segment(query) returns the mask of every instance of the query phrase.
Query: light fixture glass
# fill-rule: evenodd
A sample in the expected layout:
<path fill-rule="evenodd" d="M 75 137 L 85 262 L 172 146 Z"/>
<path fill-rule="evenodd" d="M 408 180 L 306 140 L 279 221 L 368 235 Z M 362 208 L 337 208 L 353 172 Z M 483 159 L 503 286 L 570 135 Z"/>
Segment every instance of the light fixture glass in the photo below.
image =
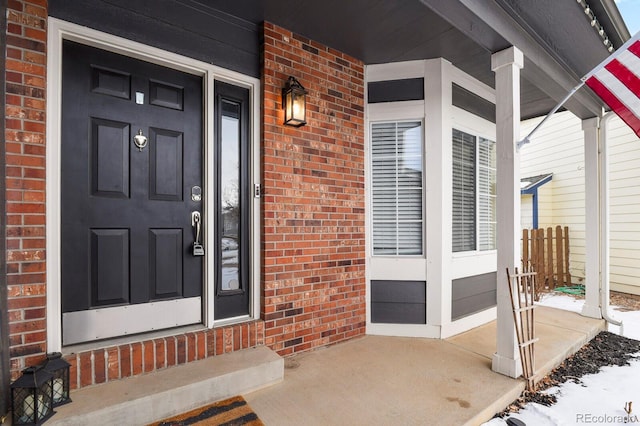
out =
<path fill-rule="evenodd" d="M 285 86 L 282 90 L 282 106 L 284 110 L 284 124 L 290 126 L 299 127 L 306 124 L 306 96 L 307 92 L 305 89 L 295 77 L 291 76 L 290 75 Z"/>

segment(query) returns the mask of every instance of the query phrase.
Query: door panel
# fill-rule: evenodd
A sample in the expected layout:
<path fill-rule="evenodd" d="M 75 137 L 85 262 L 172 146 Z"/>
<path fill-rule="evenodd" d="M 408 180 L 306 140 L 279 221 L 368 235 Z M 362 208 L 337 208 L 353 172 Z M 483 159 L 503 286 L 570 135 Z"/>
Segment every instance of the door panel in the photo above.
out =
<path fill-rule="evenodd" d="M 151 79 L 149 83 L 149 101 L 151 105 L 160 106 L 177 110 L 183 110 L 183 103 L 184 89 L 178 86 L 174 86 L 168 83 L 157 81 Z"/>
<path fill-rule="evenodd" d="M 130 178 L 129 173 L 130 169 L 129 144 L 130 127 L 127 123 L 91 118 L 91 135 L 90 139 L 91 161 L 91 181 L 92 195 L 97 196 L 124 198 L 129 198 Z"/>
<path fill-rule="evenodd" d="M 90 258 L 92 277 L 92 306 L 100 306 L 127 303 L 129 299 L 128 291 L 129 283 L 129 231 L 125 229 L 91 229 L 91 247 Z"/>
<path fill-rule="evenodd" d="M 131 98 L 131 76 L 129 73 L 106 69 L 91 65 L 91 92 L 108 95 L 128 100 Z"/>
<path fill-rule="evenodd" d="M 86 338 L 96 338 L 91 331 L 78 334 L 69 330 L 80 330 L 90 318 L 121 318 L 124 314 L 128 320 L 111 321 L 118 324 L 111 332 L 100 324 L 101 338 L 143 331 L 142 323 L 148 324 L 148 329 L 201 322 L 201 307 L 184 315 L 179 312 L 172 313 L 178 322 L 164 318 L 139 318 L 150 313 L 158 317 L 167 315 L 160 307 L 169 306 L 180 309 L 193 309 L 194 303 L 156 304 L 162 300 L 197 298 L 199 304 L 203 283 L 203 257 L 193 257 L 191 250 L 194 237 L 191 222 L 191 211 L 202 211 L 202 201 L 193 201 L 190 195 L 192 186 L 203 186 L 202 78 L 66 40 L 63 45 L 61 170 L 62 242 L 62 280 L 63 344 L 70 344 Z M 148 139 L 142 150 L 132 142 L 140 132 Z M 152 308 L 144 308 L 144 304 L 154 304 Z"/>
<path fill-rule="evenodd" d="M 155 291 L 149 296 L 152 300 L 171 297 L 179 297 L 182 293 L 182 255 L 181 251 L 183 238 L 182 229 L 150 229 L 150 241 L 151 251 L 150 264 L 151 282 L 156 282 Z"/>
<path fill-rule="evenodd" d="M 150 193 L 150 198 L 157 200 L 178 201 L 182 201 L 183 175 L 183 137 L 182 133 L 177 132 L 165 129 L 151 128 L 149 132 L 150 146 L 150 180 L 151 184 Z"/>

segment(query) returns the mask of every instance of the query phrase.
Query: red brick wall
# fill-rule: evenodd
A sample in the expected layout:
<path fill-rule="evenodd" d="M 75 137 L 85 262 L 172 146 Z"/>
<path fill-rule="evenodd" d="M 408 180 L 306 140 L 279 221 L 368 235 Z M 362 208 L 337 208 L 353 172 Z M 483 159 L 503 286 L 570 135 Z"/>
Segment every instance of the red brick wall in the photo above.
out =
<path fill-rule="evenodd" d="M 265 23 L 263 49 L 263 160 L 263 289 L 262 302 L 265 325 L 265 343 L 283 356 L 362 335 L 365 331 L 365 314 L 364 119 L 364 63 L 346 55 L 269 23 Z M 282 125 L 281 90 L 289 75 L 296 77 L 307 90 L 307 125 L 298 129 Z"/>
<path fill-rule="evenodd" d="M 5 104 L 6 178 L 6 207 L 7 217 L 6 246 L 7 250 L 6 259 L 8 294 L 10 350 L 12 378 L 16 377 L 20 369 L 40 361 L 46 351 L 45 207 L 45 108 L 47 0 L 9 0 L 7 21 L 6 94 Z"/>
<path fill-rule="evenodd" d="M 145 373 L 244 349 L 264 345 L 264 324 L 261 320 L 219 328 L 196 331 L 176 335 L 113 346 L 66 355 L 65 359 L 71 364 L 70 372 L 71 388 L 74 389 L 138 375 Z"/>

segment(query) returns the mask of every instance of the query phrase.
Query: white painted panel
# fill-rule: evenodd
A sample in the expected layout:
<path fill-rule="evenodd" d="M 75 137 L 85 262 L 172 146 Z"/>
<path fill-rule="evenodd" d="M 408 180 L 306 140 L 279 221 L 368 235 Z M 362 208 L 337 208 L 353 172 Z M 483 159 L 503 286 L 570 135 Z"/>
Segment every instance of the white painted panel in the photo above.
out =
<path fill-rule="evenodd" d="M 447 338 L 485 324 L 496 319 L 497 311 L 497 307 L 493 307 L 477 313 L 460 319 L 445 325 L 443 325 L 441 333 L 443 339 Z"/>
<path fill-rule="evenodd" d="M 423 60 L 417 60 L 415 61 L 410 61 L 382 64 L 367 65 L 366 70 L 366 76 L 367 82 L 407 79 L 414 78 L 423 78 L 425 73 L 424 69 L 425 65 Z"/>
<path fill-rule="evenodd" d="M 451 280 L 479 275 L 487 273 L 496 272 L 497 266 L 497 252 L 492 250 L 492 251 L 481 252 L 457 253 L 453 253 L 451 264 Z"/>
<path fill-rule="evenodd" d="M 393 257 L 371 257 L 369 267 L 369 274 L 372 280 L 387 280 L 426 281 L 426 260 L 423 258 Z"/>
<path fill-rule="evenodd" d="M 407 324 L 387 324 L 371 323 L 367 325 L 367 334 L 370 335 L 394 336 L 403 337 L 440 338 L 440 326 Z"/>

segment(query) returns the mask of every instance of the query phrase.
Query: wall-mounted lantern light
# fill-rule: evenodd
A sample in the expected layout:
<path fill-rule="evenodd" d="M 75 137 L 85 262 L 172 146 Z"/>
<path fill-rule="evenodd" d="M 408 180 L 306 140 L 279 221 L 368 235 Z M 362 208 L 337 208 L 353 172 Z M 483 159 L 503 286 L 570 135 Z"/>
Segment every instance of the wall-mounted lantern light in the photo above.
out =
<path fill-rule="evenodd" d="M 63 358 L 61 352 L 47 353 L 47 358 L 43 365 L 44 369 L 53 375 L 53 408 L 71 402 L 70 395 L 70 364 Z"/>
<path fill-rule="evenodd" d="M 21 376 L 11 384 L 12 420 L 14 426 L 21 425 L 40 425 L 54 414 L 53 407 L 53 375 L 42 368 L 42 366 L 37 366 L 24 369 Z"/>
<path fill-rule="evenodd" d="M 305 89 L 295 77 L 290 76 L 285 86 L 282 90 L 282 106 L 284 110 L 284 124 L 290 126 L 299 127 L 306 124 L 306 96 L 307 92 Z"/>

